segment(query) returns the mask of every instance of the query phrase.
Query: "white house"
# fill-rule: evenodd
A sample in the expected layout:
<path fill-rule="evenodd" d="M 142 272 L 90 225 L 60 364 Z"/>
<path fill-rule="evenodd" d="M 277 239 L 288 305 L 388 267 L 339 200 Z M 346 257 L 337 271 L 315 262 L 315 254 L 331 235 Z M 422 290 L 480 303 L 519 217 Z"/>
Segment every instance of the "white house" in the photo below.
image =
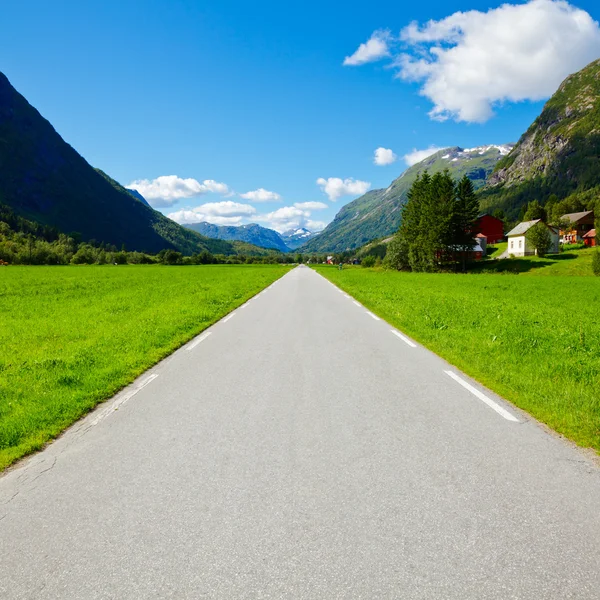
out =
<path fill-rule="evenodd" d="M 557 228 L 554 228 L 542 222 L 540 218 L 532 221 L 522 222 L 513 229 L 507 235 L 508 243 L 508 247 L 507 251 L 509 255 L 520 256 L 535 255 L 536 251 L 527 239 L 526 234 L 532 227 L 540 222 L 547 227 L 550 233 L 551 241 L 551 245 L 547 253 L 550 254 L 559 252 L 559 232 Z"/>

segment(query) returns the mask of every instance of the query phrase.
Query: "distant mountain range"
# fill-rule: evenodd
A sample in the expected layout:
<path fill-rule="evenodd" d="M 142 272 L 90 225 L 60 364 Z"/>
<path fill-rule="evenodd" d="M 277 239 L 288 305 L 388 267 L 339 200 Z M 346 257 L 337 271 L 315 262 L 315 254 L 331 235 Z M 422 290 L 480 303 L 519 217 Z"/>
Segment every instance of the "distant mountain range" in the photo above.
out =
<path fill-rule="evenodd" d="M 314 234 L 305 228 L 292 229 L 280 234 L 274 230 L 255 224 L 236 226 L 221 226 L 205 222 L 185 224 L 185 227 L 197 232 L 204 236 L 215 239 L 244 242 L 265 248 L 286 252 L 296 249 L 307 241 Z"/>
<path fill-rule="evenodd" d="M 205 222 L 186 224 L 185 227 L 197 232 L 207 237 L 216 239 L 233 241 L 234 240 L 241 241 L 265 248 L 273 249 L 282 252 L 288 252 L 289 249 L 279 234 L 273 230 L 261 226 L 257 224 L 252 224 L 237 226 L 221 226 Z"/>
<path fill-rule="evenodd" d="M 42 225 L 51 226 L 65 233 L 77 232 L 85 240 L 94 240 L 133 250 L 155 253 L 163 249 L 175 249 L 189 255 L 204 250 L 221 254 L 235 254 L 239 251 L 229 242 L 207 238 L 181 226 L 153 209 L 141 198 L 127 190 L 104 173 L 91 167 L 13 87 L 5 76 L 0 72 L 0 203 L 8 206 L 18 215 Z"/>
<path fill-rule="evenodd" d="M 418 175 L 426 170 L 433 173 L 448 169 L 455 179 L 467 175 L 477 188 L 482 210 L 490 212 L 502 209 L 508 219 L 518 219 L 529 201 L 559 203 L 565 213 L 594 208 L 600 213 L 600 65 L 599 59 L 565 80 L 517 144 L 489 145 L 467 149 L 452 147 L 440 151 L 407 169 L 388 188 L 373 190 L 344 206 L 322 232 L 315 234 L 303 228 L 293 229 L 282 234 L 255 224 L 238 227 L 223 227 L 202 223 L 183 227 L 153 209 L 137 191 L 126 189 L 103 172 L 90 166 L 12 86 L 0 72 L 0 201 L 22 217 L 67 233 L 78 232 L 82 238 L 148 252 L 171 248 L 190 254 L 204 250 L 214 253 L 265 252 L 264 248 L 282 251 L 331 252 L 357 249 L 372 240 L 386 238 L 398 229 L 409 189 Z"/>
<path fill-rule="evenodd" d="M 292 229 L 285 231 L 281 236 L 287 247 L 291 250 L 295 250 L 300 247 L 318 234 L 312 232 L 305 228 L 301 227 L 300 228 Z"/>
<path fill-rule="evenodd" d="M 335 252 L 355 249 L 374 239 L 391 235 L 398 229 L 401 219 L 401 208 L 405 204 L 410 187 L 419 174 L 427 170 L 431 173 L 440 172 L 447 168 L 456 179 L 466 174 L 473 182 L 476 189 L 481 188 L 499 161 L 511 151 L 513 144 L 483 146 L 469 149 L 457 147 L 443 149 L 409 168 L 386 189 L 373 190 L 342 207 L 331 223 L 319 234 L 315 236 L 299 249 L 306 252 Z"/>

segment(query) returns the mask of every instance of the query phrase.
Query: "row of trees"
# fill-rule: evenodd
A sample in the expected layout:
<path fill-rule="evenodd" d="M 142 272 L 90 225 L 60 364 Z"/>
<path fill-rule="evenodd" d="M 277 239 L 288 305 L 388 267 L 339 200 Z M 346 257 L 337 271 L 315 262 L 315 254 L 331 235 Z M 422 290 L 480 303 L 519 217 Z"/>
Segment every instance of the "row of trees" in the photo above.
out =
<path fill-rule="evenodd" d="M 0 213 L 0 264 L 35 265 L 103 264 L 155 264 L 178 265 L 222 264 L 279 263 L 293 263 L 298 257 L 293 255 L 274 252 L 261 256 L 241 254 L 230 256 L 213 254 L 206 250 L 191 256 L 186 256 L 172 249 L 165 249 L 155 255 L 139 252 L 127 252 L 124 246 L 119 250 L 115 246 L 92 242 L 82 242 L 76 234 L 66 235 L 49 228 L 45 228 L 24 219 Z"/>
<path fill-rule="evenodd" d="M 399 270 L 406 269 L 421 272 L 437 271 L 450 265 L 459 266 L 464 270 L 475 245 L 476 223 L 479 212 L 479 203 L 474 191 L 472 182 L 465 176 L 456 182 L 447 171 L 430 176 L 427 172 L 417 178 L 408 193 L 408 199 L 403 209 L 402 222 L 399 230 L 389 245 L 385 261 L 388 266 Z"/>

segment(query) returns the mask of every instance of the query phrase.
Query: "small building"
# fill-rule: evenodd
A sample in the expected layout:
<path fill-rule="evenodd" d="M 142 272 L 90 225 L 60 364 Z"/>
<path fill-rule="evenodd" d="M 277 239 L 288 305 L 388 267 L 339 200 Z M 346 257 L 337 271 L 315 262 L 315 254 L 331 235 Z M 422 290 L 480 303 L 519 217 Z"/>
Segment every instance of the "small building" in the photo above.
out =
<path fill-rule="evenodd" d="M 594 220 L 595 218 L 594 211 L 582 211 L 584 212 L 572 213 L 563 215 L 560 220 L 568 222 L 571 224 L 571 229 L 561 230 L 561 243 L 575 243 L 582 242 L 585 234 L 594 228 Z"/>
<path fill-rule="evenodd" d="M 597 246 L 596 230 L 594 229 L 593 229 L 583 235 L 583 241 L 586 247 L 593 247 Z"/>
<path fill-rule="evenodd" d="M 460 246 L 453 246 L 449 247 L 450 253 L 449 255 L 442 255 L 442 252 L 437 253 L 437 258 L 440 260 L 450 259 L 456 262 L 461 262 L 465 259 L 469 262 L 481 260 L 486 256 L 485 236 L 474 238 L 472 246 L 470 250 L 464 251 Z"/>
<path fill-rule="evenodd" d="M 333 264 L 333 259 L 334 257 L 330 255 L 326 257 L 326 264 Z"/>
<path fill-rule="evenodd" d="M 559 234 L 558 229 L 550 226 L 545 223 L 540 219 L 523 222 L 516 226 L 514 229 L 507 233 L 508 243 L 508 247 L 507 251 L 509 255 L 520 256 L 526 256 L 535 255 L 536 251 L 531 245 L 526 236 L 527 232 L 534 226 L 541 223 L 549 229 L 552 242 L 547 254 L 559 253 Z"/>
<path fill-rule="evenodd" d="M 479 216 L 476 223 L 475 230 L 484 235 L 487 239 L 487 244 L 495 244 L 503 241 L 505 237 L 504 230 L 504 223 L 501 219 L 494 217 L 488 213 L 484 213 Z"/>
<path fill-rule="evenodd" d="M 481 233 L 480 233 L 475 236 L 475 243 L 481 248 L 482 256 L 487 256 L 487 236 Z"/>

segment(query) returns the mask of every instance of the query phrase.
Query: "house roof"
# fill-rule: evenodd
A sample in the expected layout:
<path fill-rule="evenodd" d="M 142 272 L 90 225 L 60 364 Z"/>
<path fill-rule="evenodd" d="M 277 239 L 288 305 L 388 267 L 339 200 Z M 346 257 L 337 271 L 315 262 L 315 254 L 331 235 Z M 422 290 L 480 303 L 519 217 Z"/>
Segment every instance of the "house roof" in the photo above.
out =
<path fill-rule="evenodd" d="M 561 219 L 566 220 L 567 220 L 571 223 L 575 223 L 588 216 L 592 214 L 594 212 L 592 211 L 584 211 L 582 212 L 572 213 L 566 214 L 561 217 Z"/>
<path fill-rule="evenodd" d="M 518 225 L 506 234 L 508 238 L 510 236 L 523 235 L 532 227 L 537 223 L 541 222 L 541 219 L 535 219 L 537 220 L 528 221 L 519 223 Z"/>
<path fill-rule="evenodd" d="M 584 235 L 583 234 L 583 238 L 592 238 L 596 237 L 596 230 L 594 229 L 592 229 Z"/>

